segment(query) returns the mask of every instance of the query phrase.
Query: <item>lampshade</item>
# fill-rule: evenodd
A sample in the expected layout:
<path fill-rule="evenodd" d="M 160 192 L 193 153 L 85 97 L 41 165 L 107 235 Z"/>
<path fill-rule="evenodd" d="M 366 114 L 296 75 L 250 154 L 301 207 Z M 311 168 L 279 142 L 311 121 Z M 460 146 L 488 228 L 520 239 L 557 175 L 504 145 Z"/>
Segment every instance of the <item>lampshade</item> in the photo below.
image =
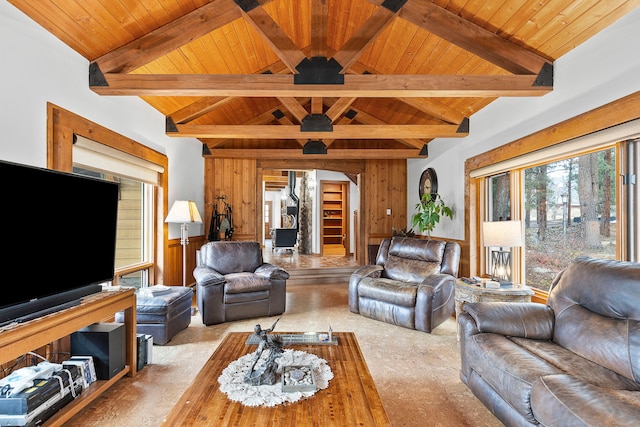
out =
<path fill-rule="evenodd" d="M 523 245 L 521 221 L 517 220 L 518 221 L 498 221 L 484 222 L 482 225 L 482 233 L 484 246 L 489 247 L 519 247 Z"/>
<path fill-rule="evenodd" d="M 165 220 L 168 223 L 202 223 L 202 220 L 194 201 L 179 200 L 175 200 Z"/>

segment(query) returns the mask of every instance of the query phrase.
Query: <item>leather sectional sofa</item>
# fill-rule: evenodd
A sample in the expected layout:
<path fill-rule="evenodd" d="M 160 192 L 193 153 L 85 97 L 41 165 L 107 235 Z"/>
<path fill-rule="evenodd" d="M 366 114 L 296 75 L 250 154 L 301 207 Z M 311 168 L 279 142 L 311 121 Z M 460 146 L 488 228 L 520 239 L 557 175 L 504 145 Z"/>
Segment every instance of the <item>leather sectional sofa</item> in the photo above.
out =
<path fill-rule="evenodd" d="M 395 237 L 383 240 L 378 251 L 375 265 L 362 266 L 351 275 L 349 285 L 349 311 L 377 320 L 407 328 L 430 332 L 453 315 L 455 308 L 455 283 L 457 279 L 460 256 L 460 245 L 455 242 L 402 237 Z"/>
<path fill-rule="evenodd" d="M 461 379 L 494 415 L 508 426 L 640 426 L 640 264 L 636 263 L 579 257 L 554 279 L 547 304 L 482 302 L 465 304 L 458 319 L 461 337 Z"/>

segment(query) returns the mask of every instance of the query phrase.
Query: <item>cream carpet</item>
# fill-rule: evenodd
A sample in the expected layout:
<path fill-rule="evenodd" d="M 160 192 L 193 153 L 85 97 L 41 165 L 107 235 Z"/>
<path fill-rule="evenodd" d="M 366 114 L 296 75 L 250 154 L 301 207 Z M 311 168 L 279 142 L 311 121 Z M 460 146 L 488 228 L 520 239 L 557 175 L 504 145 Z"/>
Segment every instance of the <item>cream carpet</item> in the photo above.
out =
<path fill-rule="evenodd" d="M 287 285 L 287 310 L 277 325 L 275 332 L 287 332 L 326 331 L 330 325 L 334 331 L 351 331 L 355 333 L 389 418 L 394 426 L 498 426 L 502 425 L 480 402 L 459 379 L 460 359 L 455 320 L 451 318 L 430 334 L 411 330 L 368 319 L 350 312 L 347 305 L 347 283 L 312 285 Z M 269 328 L 276 318 L 258 318 L 205 327 L 196 313 L 189 327 L 177 334 L 166 346 L 153 346 L 153 363 L 147 366 L 134 378 L 125 377 L 71 420 L 65 426 L 89 427 L 159 426 L 164 418 L 213 352 L 227 332 L 251 332 L 256 323 Z"/>

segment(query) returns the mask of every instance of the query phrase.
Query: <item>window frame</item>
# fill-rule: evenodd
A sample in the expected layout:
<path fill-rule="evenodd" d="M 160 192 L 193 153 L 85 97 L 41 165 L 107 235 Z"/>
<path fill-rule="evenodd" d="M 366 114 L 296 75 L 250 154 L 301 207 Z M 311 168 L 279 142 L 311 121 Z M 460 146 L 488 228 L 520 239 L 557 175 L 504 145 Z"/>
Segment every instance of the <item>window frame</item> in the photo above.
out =
<path fill-rule="evenodd" d="M 163 212 L 167 212 L 168 202 L 166 195 L 166 190 L 168 186 L 168 160 L 167 156 L 140 143 L 117 133 L 87 119 L 77 115 L 51 103 L 47 103 L 47 165 L 49 169 L 72 173 L 74 135 L 78 135 L 143 160 L 157 165 L 162 168 L 162 172 L 158 172 L 158 179 L 153 191 L 153 203 L 154 209 L 152 213 L 153 235 L 152 262 L 139 264 L 122 269 L 116 269 L 116 277 L 149 268 L 149 283 L 164 283 L 164 265 L 167 265 L 166 256 L 168 252 L 167 226 L 164 222 Z"/>
<path fill-rule="evenodd" d="M 467 238 L 463 250 L 468 251 L 469 257 L 468 272 L 463 265 L 462 274 L 471 276 L 482 274 L 486 260 L 485 251 L 481 244 L 480 225 L 485 219 L 486 213 L 483 207 L 486 196 L 485 180 L 483 176 L 477 176 L 473 172 L 496 163 L 509 160 L 539 150 L 640 118 L 640 91 L 632 94 L 519 139 L 500 146 L 494 149 L 467 159 L 465 163 L 465 219 L 465 234 Z M 515 203 L 515 195 L 519 201 L 524 191 L 522 173 L 512 173 L 511 185 L 512 197 L 512 219 L 522 219 L 521 203 Z M 548 293 L 540 290 L 531 300 L 539 302 L 546 302 Z M 521 277 L 522 267 L 521 263 L 516 263 L 513 273 L 515 277 Z M 616 168 L 621 186 L 620 169 L 620 156 L 616 155 Z M 514 248 L 512 254 L 514 259 L 521 260 L 520 248 Z M 619 256 L 624 257 L 625 253 L 618 249 Z M 621 205 L 618 199 L 616 203 L 620 210 Z M 616 244 L 621 245 L 622 240 Z M 618 228 L 623 224 L 617 224 Z"/>

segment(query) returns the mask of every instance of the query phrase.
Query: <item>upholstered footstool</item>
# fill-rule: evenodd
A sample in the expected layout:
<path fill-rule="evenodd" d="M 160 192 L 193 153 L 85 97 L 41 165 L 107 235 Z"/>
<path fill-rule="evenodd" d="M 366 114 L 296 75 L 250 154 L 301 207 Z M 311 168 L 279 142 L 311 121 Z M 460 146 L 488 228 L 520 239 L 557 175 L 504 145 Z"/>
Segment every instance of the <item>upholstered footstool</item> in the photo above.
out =
<path fill-rule="evenodd" d="M 137 296 L 136 325 L 137 333 L 153 335 L 153 344 L 163 345 L 170 341 L 177 333 L 188 327 L 191 321 L 191 312 L 193 291 L 190 287 L 174 286 L 154 286 L 140 291 Z M 121 312 L 116 314 L 116 322 L 124 322 L 124 314 Z"/>

